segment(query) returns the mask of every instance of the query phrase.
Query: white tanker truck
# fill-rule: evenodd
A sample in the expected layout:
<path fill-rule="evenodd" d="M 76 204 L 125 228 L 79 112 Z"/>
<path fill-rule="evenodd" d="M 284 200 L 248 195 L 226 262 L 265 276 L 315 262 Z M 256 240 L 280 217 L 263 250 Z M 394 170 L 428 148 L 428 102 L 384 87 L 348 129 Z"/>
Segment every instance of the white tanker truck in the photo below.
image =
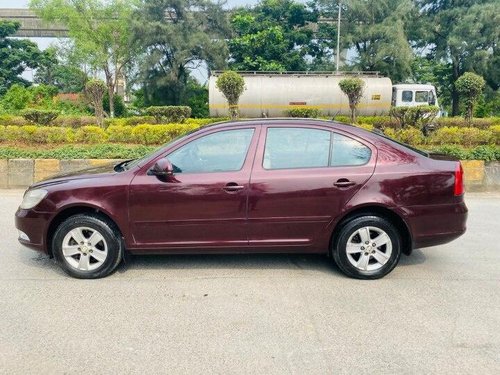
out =
<path fill-rule="evenodd" d="M 284 117 L 289 109 L 304 106 L 318 108 L 324 116 L 346 115 L 350 114 L 348 99 L 346 95 L 340 90 L 339 81 L 347 77 L 357 76 L 365 81 L 363 97 L 358 107 L 358 115 L 378 115 L 387 114 L 392 106 L 438 105 L 435 86 L 426 84 L 399 84 L 393 85 L 390 79 L 382 76 L 375 72 L 348 72 L 344 73 L 326 72 L 238 72 L 244 79 L 246 88 L 239 100 L 239 109 L 241 117 L 247 118 L 268 117 Z M 216 79 L 222 72 L 212 72 L 209 81 L 209 99 L 210 117 L 223 117 L 228 116 L 228 107 L 226 99 L 216 87 Z"/>

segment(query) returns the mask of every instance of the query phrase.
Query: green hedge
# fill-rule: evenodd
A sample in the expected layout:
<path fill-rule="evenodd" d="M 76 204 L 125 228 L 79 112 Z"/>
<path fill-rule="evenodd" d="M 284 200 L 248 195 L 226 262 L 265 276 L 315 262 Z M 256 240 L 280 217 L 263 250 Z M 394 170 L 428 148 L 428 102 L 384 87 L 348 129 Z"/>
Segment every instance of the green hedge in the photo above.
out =
<path fill-rule="evenodd" d="M 109 144 L 88 145 L 68 145 L 52 147 L 46 149 L 42 147 L 33 147 L 0 146 L 0 159 L 31 158 L 46 159 L 132 159 L 141 157 L 157 148 L 157 146 L 113 144 Z M 421 145 L 419 148 L 431 151 L 447 154 L 462 160 L 483 160 L 487 161 L 500 160 L 500 146 L 479 146 L 472 148 L 466 148 L 456 145 L 446 145 L 437 147 L 425 145 Z"/>
<path fill-rule="evenodd" d="M 121 125 L 112 125 L 105 129 L 94 125 L 84 126 L 77 129 L 62 127 L 50 127 L 30 125 L 20 126 L 0 126 L 0 142 L 32 144 L 54 144 L 73 143 L 96 144 L 109 142 L 152 145 L 163 144 L 180 135 L 199 128 L 199 124 L 172 124 L 160 125 L 142 124 L 137 126 Z"/>
<path fill-rule="evenodd" d="M 399 125 L 397 121 L 389 116 L 358 116 L 357 119 L 358 123 L 363 124 L 368 124 L 380 129 L 385 128 L 399 128 Z M 442 117 L 434 119 L 433 124 L 438 128 L 445 127 L 469 127 L 464 118 L 460 117 Z M 491 117 L 487 118 L 474 118 L 472 121 L 472 127 L 476 127 L 480 129 L 487 129 L 495 125 L 500 125 L 500 117 Z M 351 119 L 347 116 L 335 116 L 333 120 L 341 122 L 349 123 Z"/>
<path fill-rule="evenodd" d="M 65 116 L 61 115 L 50 122 L 50 126 L 77 128 L 90 125 L 96 125 L 96 120 L 94 116 Z M 156 119 L 152 116 L 132 116 L 134 117 L 121 118 L 105 119 L 104 122 L 105 127 L 113 125 L 132 126 L 142 124 L 154 124 Z M 30 122 L 21 116 L 4 115 L 0 115 L 0 126 L 17 125 L 17 126 L 30 125 L 32 124 Z M 221 121 L 227 120 L 227 118 L 215 118 L 193 119 L 185 119 L 184 124 L 190 124 L 205 125 Z"/>
<path fill-rule="evenodd" d="M 83 126 L 76 129 L 65 127 L 27 125 L 23 126 L 0 126 L 0 142 L 31 144 L 57 144 L 72 143 L 95 144 L 110 142 L 117 143 L 155 145 L 165 143 L 178 136 L 203 126 L 203 121 L 193 121 L 183 124 L 140 124 L 135 126 L 127 125 L 110 125 L 106 129 L 93 125 Z M 388 128 L 384 129 L 385 134 L 399 141 L 413 145 L 442 145 L 455 144 L 467 147 L 500 144 L 500 125 L 495 125 L 487 129 L 451 127 L 443 127 L 432 132 L 428 137 L 424 137 L 419 129 L 411 127 L 400 129 Z M 362 124 L 358 126 L 372 131 L 374 125 Z"/>
<path fill-rule="evenodd" d="M 304 107 L 297 107 L 287 110 L 286 112 L 288 116 L 296 118 L 315 118 L 319 117 L 321 111 L 317 108 L 313 107 L 306 107 L 302 106 Z"/>
<path fill-rule="evenodd" d="M 30 158 L 37 159 L 127 159 L 135 159 L 143 156 L 157 148 L 156 146 L 134 145 L 108 144 L 101 144 L 99 145 L 68 145 L 47 149 L 20 147 L 0 147 L 0 159 Z"/>

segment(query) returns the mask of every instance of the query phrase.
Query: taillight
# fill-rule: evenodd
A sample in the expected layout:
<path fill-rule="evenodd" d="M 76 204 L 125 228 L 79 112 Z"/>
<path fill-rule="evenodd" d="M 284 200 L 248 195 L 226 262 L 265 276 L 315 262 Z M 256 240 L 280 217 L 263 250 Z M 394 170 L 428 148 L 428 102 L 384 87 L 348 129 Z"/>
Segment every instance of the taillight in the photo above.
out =
<path fill-rule="evenodd" d="M 455 169 L 455 175 L 454 194 L 455 196 L 459 196 L 465 193 L 464 185 L 463 174 L 463 170 L 462 166 L 460 162 L 458 162 Z"/>

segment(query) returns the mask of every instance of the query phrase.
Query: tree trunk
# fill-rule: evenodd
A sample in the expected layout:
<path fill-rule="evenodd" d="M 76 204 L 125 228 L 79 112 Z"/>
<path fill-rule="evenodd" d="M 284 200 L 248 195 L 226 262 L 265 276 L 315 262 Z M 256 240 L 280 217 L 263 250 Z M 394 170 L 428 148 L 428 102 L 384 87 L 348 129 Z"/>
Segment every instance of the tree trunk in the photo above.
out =
<path fill-rule="evenodd" d="M 109 86 L 108 84 L 109 105 L 110 109 L 110 117 L 113 118 L 114 118 L 114 84 L 113 86 Z"/>
<path fill-rule="evenodd" d="M 114 92 L 115 84 L 112 73 L 111 72 L 108 66 L 104 66 L 104 71 L 106 80 L 106 84 L 108 89 L 109 101 L 109 112 L 110 110 L 109 116 L 114 119 Z"/>
<path fill-rule="evenodd" d="M 458 92 L 455 87 L 455 83 L 460 76 L 459 66 L 458 61 L 456 58 L 452 58 L 452 78 L 453 76 L 452 91 L 451 95 L 452 97 L 452 116 L 458 116 L 459 114 L 459 96 Z"/>
<path fill-rule="evenodd" d="M 458 92 L 453 84 L 451 96 L 452 96 L 452 116 L 458 116 L 460 111 L 459 110 L 459 97 Z"/>

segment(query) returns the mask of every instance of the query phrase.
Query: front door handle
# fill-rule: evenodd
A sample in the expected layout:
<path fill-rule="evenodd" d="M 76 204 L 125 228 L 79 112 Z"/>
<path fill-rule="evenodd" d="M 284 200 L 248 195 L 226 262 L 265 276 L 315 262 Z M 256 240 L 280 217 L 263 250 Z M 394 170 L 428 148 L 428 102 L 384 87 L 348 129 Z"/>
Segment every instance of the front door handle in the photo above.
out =
<path fill-rule="evenodd" d="M 244 186 L 238 184 L 234 182 L 229 182 L 231 183 L 227 183 L 224 187 L 223 190 L 230 193 L 239 191 L 244 189 Z"/>
<path fill-rule="evenodd" d="M 337 180 L 333 185 L 337 187 L 343 188 L 352 186 L 356 184 L 356 182 L 352 181 L 349 180 L 345 178 L 340 178 L 342 179 Z"/>

